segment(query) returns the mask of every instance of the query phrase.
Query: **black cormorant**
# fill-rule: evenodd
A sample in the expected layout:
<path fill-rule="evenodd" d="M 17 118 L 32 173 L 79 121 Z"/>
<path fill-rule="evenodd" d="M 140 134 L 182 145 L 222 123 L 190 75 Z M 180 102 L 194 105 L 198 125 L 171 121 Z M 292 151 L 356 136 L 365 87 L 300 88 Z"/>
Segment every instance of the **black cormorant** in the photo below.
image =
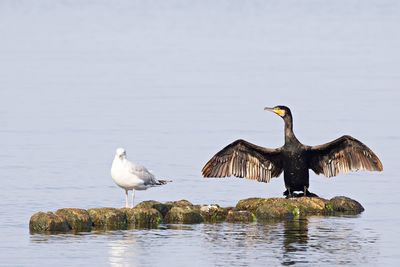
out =
<path fill-rule="evenodd" d="M 277 177 L 284 171 L 284 179 L 286 190 L 284 193 L 287 197 L 300 196 L 317 196 L 308 191 L 309 185 L 309 169 L 312 169 L 317 175 L 322 174 L 328 177 L 336 176 L 340 173 L 345 173 L 351 171 L 363 170 L 374 171 L 382 171 L 383 167 L 381 162 L 377 156 L 364 144 L 351 136 L 345 135 L 331 142 L 317 146 L 311 146 L 303 145 L 296 137 L 293 131 L 293 121 L 291 112 L 289 108 L 285 106 L 277 106 L 273 108 L 265 108 L 265 110 L 271 111 L 283 118 L 285 125 L 285 142 L 282 147 L 274 149 L 266 148 L 258 146 L 243 140 L 238 140 L 228 145 L 209 160 L 203 168 L 202 173 L 204 177 L 224 177 L 233 176 L 255 180 L 267 183 L 273 177 Z M 294 191 L 300 191 L 303 193 L 298 194 Z"/>

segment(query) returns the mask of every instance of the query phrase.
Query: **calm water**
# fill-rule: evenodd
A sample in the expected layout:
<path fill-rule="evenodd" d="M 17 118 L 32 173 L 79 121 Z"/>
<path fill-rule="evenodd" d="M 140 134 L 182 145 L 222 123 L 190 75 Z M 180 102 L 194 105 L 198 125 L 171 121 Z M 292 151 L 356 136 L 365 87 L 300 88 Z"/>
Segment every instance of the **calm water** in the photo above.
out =
<path fill-rule="evenodd" d="M 0 5 L 0 172 L 0 266 L 185 266 L 306 265 L 397 266 L 400 262 L 399 242 L 398 151 L 400 143 L 399 124 L 400 106 L 400 4 L 396 1 L 341 0 L 337 1 L 227 1 L 23 1 L 1 0 Z M 129 158 L 144 164 L 158 176 L 175 180 L 171 185 L 137 193 L 136 201 L 155 199 L 161 201 L 187 199 L 197 204 L 210 203 L 232 206 L 240 199 L 250 197 L 278 197 L 284 192 L 283 178 L 277 178 L 267 185 L 240 179 L 201 179 L 201 167 L 214 153 L 233 140 L 241 138 L 260 145 L 275 147 L 283 144 L 283 123 L 277 116 L 263 111 L 263 107 L 284 104 L 293 109 L 296 136 L 305 144 L 322 144 L 344 134 L 351 134 L 370 146 L 381 158 L 385 169 L 383 173 L 354 173 L 329 179 L 312 174 L 310 189 L 326 199 L 341 194 L 359 200 L 367 210 L 361 216 L 332 218 L 312 217 L 307 220 L 262 225 L 218 224 L 214 225 L 168 226 L 154 230 L 139 230 L 52 236 L 29 235 L 28 222 L 32 213 L 42 210 L 55 210 L 62 207 L 121 207 L 124 203 L 123 191 L 113 184 L 109 171 L 115 148 L 121 146 L 126 148 Z"/>

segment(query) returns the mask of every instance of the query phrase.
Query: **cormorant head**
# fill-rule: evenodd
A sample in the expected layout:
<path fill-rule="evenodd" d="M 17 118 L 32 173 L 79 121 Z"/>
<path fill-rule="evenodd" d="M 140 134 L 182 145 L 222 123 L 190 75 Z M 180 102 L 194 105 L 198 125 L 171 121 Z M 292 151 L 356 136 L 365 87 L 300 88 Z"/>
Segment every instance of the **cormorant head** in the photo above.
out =
<path fill-rule="evenodd" d="M 120 159 L 124 159 L 122 158 L 126 157 L 126 152 L 124 148 L 118 148 L 116 151 L 116 157 L 117 155 Z"/>
<path fill-rule="evenodd" d="M 279 105 L 272 108 L 267 107 L 263 109 L 265 110 L 273 112 L 281 117 L 285 119 L 287 117 L 291 117 L 291 112 L 289 108 L 288 107 Z"/>

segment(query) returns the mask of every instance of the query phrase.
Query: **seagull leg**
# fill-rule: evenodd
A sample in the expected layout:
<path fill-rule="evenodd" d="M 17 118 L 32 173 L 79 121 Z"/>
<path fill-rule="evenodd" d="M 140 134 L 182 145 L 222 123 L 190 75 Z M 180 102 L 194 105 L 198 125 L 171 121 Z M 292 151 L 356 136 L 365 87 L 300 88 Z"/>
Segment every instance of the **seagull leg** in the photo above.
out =
<path fill-rule="evenodd" d="M 128 201 L 128 190 L 125 190 L 125 201 L 126 199 L 125 207 L 128 208 L 129 208 Z"/>
<path fill-rule="evenodd" d="M 308 187 L 304 186 L 304 197 L 308 196 L 307 195 L 307 188 Z"/>
<path fill-rule="evenodd" d="M 132 209 L 134 207 L 134 203 L 135 193 L 135 189 L 133 189 L 132 192 Z"/>

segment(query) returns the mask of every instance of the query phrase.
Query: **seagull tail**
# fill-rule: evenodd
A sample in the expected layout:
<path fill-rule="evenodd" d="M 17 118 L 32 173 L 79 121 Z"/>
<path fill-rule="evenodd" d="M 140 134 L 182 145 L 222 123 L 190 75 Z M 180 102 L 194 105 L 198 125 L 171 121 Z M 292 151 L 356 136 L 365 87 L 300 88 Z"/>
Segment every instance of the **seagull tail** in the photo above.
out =
<path fill-rule="evenodd" d="M 172 182 L 172 180 L 156 180 L 158 181 L 157 185 L 164 185 L 168 183 Z"/>

